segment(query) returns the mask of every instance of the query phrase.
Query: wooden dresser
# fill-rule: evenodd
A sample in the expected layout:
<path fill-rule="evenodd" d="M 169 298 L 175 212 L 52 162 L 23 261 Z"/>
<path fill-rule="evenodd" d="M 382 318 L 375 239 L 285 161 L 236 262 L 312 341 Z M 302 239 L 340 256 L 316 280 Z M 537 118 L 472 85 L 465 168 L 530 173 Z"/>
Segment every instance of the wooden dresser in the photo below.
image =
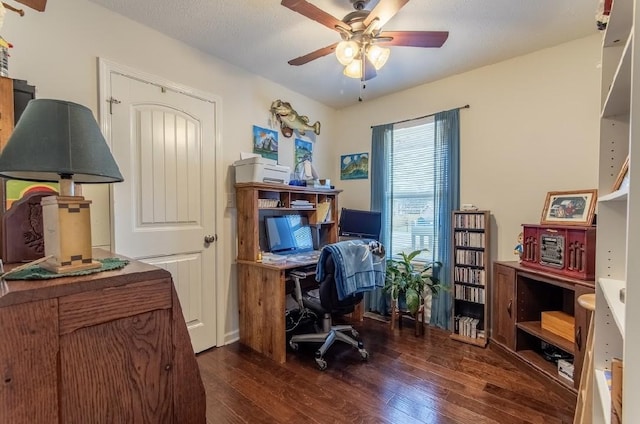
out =
<path fill-rule="evenodd" d="M 137 261 L 133 261 L 121 270 L 98 273 L 86 276 L 39 280 L 0 281 L 0 423 L 206 423 L 206 402 L 204 389 L 179 302 L 169 272 Z M 93 253 L 97 258 L 112 256 L 108 252 L 97 250 Z"/>

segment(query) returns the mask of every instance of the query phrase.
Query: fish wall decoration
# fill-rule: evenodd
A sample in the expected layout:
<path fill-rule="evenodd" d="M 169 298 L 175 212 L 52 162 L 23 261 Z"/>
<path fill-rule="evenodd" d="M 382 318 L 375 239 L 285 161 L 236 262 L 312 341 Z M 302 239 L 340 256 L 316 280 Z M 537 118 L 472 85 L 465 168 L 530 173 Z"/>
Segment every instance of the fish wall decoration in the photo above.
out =
<path fill-rule="evenodd" d="M 298 130 L 299 134 L 304 135 L 306 131 L 311 131 L 318 135 L 320 134 L 320 122 L 318 121 L 310 125 L 308 117 L 299 115 L 292 107 L 290 103 L 278 99 L 273 101 L 271 105 L 270 111 L 273 117 L 279 122 L 281 131 L 284 136 L 288 138 L 292 136 L 294 130 Z"/>

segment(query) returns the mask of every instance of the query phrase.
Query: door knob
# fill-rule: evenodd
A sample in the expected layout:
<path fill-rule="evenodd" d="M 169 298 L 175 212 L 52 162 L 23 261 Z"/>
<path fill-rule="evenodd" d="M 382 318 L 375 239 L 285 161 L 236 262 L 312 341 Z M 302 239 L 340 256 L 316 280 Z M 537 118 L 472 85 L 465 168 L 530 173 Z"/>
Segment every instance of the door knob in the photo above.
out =
<path fill-rule="evenodd" d="M 217 238 L 217 235 L 206 235 L 204 238 L 204 242 L 208 244 L 215 242 Z"/>

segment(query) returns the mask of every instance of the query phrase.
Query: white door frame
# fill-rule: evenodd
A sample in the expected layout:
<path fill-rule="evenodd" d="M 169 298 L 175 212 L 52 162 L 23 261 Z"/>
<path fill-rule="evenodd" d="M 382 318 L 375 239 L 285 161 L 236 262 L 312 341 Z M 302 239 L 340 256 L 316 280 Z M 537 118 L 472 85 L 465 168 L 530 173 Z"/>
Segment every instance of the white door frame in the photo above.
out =
<path fill-rule="evenodd" d="M 213 295 L 215 296 L 216 308 L 216 346 L 223 346 L 225 342 L 225 324 L 228 307 L 225 303 L 226 299 L 222 285 L 224 274 L 222 265 L 224 258 L 221 239 L 224 240 L 223 219 L 224 211 L 221 193 L 225 193 L 223 182 L 224 178 L 222 170 L 222 133 L 221 126 L 222 104 L 221 98 L 215 95 L 176 83 L 166 79 L 125 66 L 103 58 L 98 57 L 99 83 L 98 111 L 102 131 L 111 149 L 111 129 L 109 116 L 110 112 L 108 99 L 111 89 L 110 74 L 115 73 L 144 82 L 167 88 L 194 97 L 216 104 L 215 125 L 216 130 L 215 151 L 215 191 L 217 195 L 215 202 L 214 212 L 215 230 L 218 237 L 215 254 Z M 114 225 L 113 188 L 111 185 L 109 192 L 110 218 L 110 245 L 114 247 Z"/>

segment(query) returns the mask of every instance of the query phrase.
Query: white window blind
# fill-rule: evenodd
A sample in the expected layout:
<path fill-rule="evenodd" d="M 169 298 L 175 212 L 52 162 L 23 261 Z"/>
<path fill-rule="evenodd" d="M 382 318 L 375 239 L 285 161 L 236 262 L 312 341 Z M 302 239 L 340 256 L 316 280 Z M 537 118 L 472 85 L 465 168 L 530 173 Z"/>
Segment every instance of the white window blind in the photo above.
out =
<path fill-rule="evenodd" d="M 417 259 L 433 261 L 434 243 L 434 224 L 435 218 L 434 201 L 436 156 L 434 134 L 434 117 L 429 117 L 394 125 L 392 149 L 387 156 L 389 173 L 387 205 L 391 208 L 386 224 L 391 230 L 390 248 L 393 256 L 402 252 L 409 253 L 418 249 L 429 249 L 428 253 L 421 254 Z"/>

